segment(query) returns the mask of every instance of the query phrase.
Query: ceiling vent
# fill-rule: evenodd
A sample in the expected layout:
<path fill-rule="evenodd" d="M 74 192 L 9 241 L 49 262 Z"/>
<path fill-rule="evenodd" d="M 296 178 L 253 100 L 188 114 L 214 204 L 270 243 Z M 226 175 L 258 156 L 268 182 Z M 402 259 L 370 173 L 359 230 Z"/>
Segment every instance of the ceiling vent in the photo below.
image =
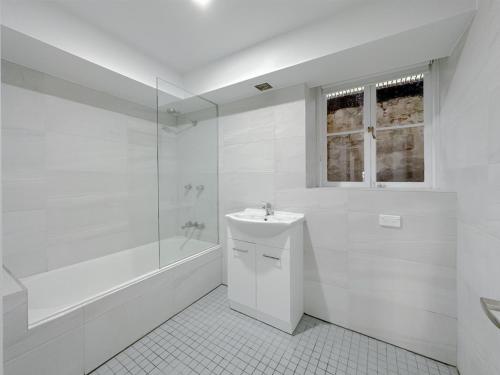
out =
<path fill-rule="evenodd" d="M 254 86 L 256 88 L 261 91 L 265 91 L 273 88 L 269 83 L 265 82 Z"/>

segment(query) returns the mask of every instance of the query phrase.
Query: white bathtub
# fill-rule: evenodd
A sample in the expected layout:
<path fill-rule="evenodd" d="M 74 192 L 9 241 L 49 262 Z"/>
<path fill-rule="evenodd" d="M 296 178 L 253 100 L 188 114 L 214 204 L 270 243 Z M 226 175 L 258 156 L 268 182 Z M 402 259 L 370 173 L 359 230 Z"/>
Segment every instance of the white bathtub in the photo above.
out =
<path fill-rule="evenodd" d="M 94 299 L 142 279 L 158 271 L 159 266 L 164 267 L 195 255 L 217 245 L 211 243 L 179 236 L 175 236 L 161 241 L 161 250 L 159 254 L 158 242 L 152 243 L 131 249 L 125 250 L 106 256 L 98 258 L 24 278 L 20 280 L 28 290 L 28 320 L 30 328 Z"/>
<path fill-rule="evenodd" d="M 182 236 L 175 236 L 161 241 L 160 262 L 160 267 L 163 267 L 189 257 L 197 254 L 211 247 L 215 246 L 214 244 L 204 241 Z"/>
<path fill-rule="evenodd" d="M 16 314 L 16 319 L 24 318 L 24 331 L 15 336 L 4 345 L 5 375 L 32 374 L 35 368 L 37 375 L 82 375 L 88 373 L 141 337 L 219 285 L 222 280 L 222 253 L 220 245 L 182 237 L 174 237 L 162 241 L 160 254 L 158 250 L 158 243 L 153 243 L 107 256 L 25 278 L 19 280 L 27 288 L 28 314 Z M 161 259 L 163 264 L 170 262 L 165 267 L 158 268 Z"/>

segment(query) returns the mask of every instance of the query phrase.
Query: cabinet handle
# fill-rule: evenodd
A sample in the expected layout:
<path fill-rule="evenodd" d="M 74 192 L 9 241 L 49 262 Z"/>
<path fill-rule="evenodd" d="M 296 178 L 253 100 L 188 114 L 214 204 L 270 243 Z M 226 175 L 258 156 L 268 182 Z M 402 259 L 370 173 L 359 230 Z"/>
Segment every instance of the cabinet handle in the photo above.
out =
<path fill-rule="evenodd" d="M 265 254 L 263 254 L 263 258 L 264 257 L 276 260 L 280 260 L 280 258 L 278 257 L 272 256 Z"/>
<path fill-rule="evenodd" d="M 236 248 L 233 248 L 234 251 L 242 252 L 243 253 L 247 253 L 248 251 L 248 250 Z"/>

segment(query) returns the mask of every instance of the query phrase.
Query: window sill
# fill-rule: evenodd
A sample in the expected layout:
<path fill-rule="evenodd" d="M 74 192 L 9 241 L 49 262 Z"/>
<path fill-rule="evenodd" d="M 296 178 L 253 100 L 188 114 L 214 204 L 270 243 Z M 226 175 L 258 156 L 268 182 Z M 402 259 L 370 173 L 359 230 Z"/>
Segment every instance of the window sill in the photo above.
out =
<path fill-rule="evenodd" d="M 408 188 L 402 187 L 353 187 L 331 186 L 319 186 L 317 187 L 308 187 L 308 189 L 320 189 L 343 190 L 366 191 L 370 191 L 385 192 L 383 191 L 392 192 L 422 192 L 443 193 L 457 193 L 454 191 L 437 188 L 429 188 L 407 187 Z"/>

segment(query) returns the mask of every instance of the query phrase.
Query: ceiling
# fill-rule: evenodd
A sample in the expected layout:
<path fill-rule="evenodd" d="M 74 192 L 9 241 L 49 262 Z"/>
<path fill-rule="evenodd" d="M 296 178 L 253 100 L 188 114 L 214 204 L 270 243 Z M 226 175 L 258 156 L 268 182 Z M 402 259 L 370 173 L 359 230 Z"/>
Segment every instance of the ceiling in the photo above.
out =
<path fill-rule="evenodd" d="M 201 6 L 194 0 L 48 0 L 84 21 L 116 37 L 145 54 L 162 62 L 182 74 L 281 34 L 331 16 L 335 13 L 362 2 L 374 0 L 211 0 L 207 6 Z"/>
<path fill-rule="evenodd" d="M 312 87 L 382 73 L 449 56 L 469 25 L 476 11 L 474 0 L 301 0 L 209 0 L 213 3 L 204 8 L 194 3 L 200 0 L 4 0 L 2 12 L 2 59 L 146 106 L 156 105 L 157 76 L 173 83 L 159 89 L 172 95 L 164 97 L 166 101 L 186 97 L 186 91 L 201 94 L 213 102 L 221 104 L 256 95 L 254 85 L 267 81 L 276 89 L 302 84 Z"/>

